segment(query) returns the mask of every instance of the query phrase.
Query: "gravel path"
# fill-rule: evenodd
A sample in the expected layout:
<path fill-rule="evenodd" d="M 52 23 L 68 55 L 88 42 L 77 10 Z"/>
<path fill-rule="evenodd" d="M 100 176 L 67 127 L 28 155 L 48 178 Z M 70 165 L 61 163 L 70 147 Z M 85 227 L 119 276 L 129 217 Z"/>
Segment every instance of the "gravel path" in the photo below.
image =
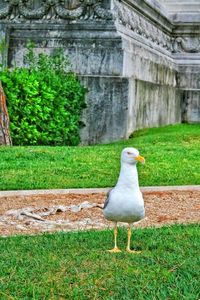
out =
<path fill-rule="evenodd" d="M 103 216 L 102 212 L 102 208 L 105 198 L 105 191 L 97 193 L 62 193 L 58 194 L 50 193 L 33 194 L 31 195 L 19 193 L 19 195 L 8 193 L 0 196 L 0 236 L 6 236 L 20 234 L 34 234 L 44 232 L 67 231 L 73 230 L 100 229 L 112 227 L 112 223 L 106 221 Z M 200 223 L 200 190 L 147 191 L 143 191 L 145 203 L 146 215 L 145 219 L 135 224 L 136 227 L 162 226 L 166 224 L 185 223 Z"/>

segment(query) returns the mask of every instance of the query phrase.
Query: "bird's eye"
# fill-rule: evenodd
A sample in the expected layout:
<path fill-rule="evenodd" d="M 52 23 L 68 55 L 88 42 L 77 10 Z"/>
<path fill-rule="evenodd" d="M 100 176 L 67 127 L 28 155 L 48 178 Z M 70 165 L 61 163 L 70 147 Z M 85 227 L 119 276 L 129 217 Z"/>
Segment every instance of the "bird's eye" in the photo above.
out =
<path fill-rule="evenodd" d="M 131 152 L 127 152 L 128 156 L 129 155 L 133 154 Z"/>

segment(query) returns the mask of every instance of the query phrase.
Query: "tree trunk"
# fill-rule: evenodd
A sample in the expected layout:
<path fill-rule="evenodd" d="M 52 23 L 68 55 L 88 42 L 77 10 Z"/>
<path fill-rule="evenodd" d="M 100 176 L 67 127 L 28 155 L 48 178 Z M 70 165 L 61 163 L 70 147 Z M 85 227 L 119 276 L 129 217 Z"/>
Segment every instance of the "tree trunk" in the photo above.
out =
<path fill-rule="evenodd" d="M 0 81 L 0 145 L 12 145 L 12 142 L 10 134 L 9 126 L 10 122 L 9 121 L 9 117 L 7 108 L 6 103 L 6 97 L 2 86 Z"/>

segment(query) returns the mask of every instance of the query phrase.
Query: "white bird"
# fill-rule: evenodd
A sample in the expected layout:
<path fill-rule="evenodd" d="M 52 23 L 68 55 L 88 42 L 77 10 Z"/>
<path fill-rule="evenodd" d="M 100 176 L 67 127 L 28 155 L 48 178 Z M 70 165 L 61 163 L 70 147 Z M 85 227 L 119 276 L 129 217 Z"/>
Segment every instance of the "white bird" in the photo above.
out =
<path fill-rule="evenodd" d="M 115 223 L 114 231 L 115 245 L 113 249 L 108 252 L 122 252 L 117 246 L 117 222 L 123 222 L 128 223 L 128 241 L 126 250 L 129 252 L 137 252 L 130 249 L 131 229 L 131 224 L 140 220 L 144 218 L 145 215 L 144 202 L 140 188 L 139 190 L 138 174 L 136 165 L 138 161 L 144 164 L 146 159 L 139 155 L 139 151 L 136 149 L 131 147 L 123 149 L 121 156 L 121 168 L 119 177 L 116 186 L 108 193 L 107 198 L 104 205 L 103 211 L 106 219 Z"/>

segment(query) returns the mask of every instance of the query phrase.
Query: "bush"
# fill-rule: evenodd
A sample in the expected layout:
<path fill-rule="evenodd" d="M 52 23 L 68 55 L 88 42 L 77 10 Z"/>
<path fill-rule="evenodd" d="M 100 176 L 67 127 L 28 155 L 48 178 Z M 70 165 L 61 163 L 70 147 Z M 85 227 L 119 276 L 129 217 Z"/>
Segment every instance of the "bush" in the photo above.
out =
<path fill-rule="evenodd" d="M 27 55 L 24 58 L 26 67 L 15 68 L 11 70 L 5 69 L 0 72 L 0 79 L 3 85 L 5 93 L 7 97 L 8 108 L 11 124 L 11 134 L 14 145 L 76 145 L 80 142 L 79 129 L 81 125 L 80 118 L 81 112 L 85 105 L 84 99 L 86 90 L 80 83 L 76 75 L 69 71 L 69 63 L 61 50 L 58 50 L 51 55 L 42 53 L 37 56 L 34 53 L 33 45 L 29 42 Z"/>

